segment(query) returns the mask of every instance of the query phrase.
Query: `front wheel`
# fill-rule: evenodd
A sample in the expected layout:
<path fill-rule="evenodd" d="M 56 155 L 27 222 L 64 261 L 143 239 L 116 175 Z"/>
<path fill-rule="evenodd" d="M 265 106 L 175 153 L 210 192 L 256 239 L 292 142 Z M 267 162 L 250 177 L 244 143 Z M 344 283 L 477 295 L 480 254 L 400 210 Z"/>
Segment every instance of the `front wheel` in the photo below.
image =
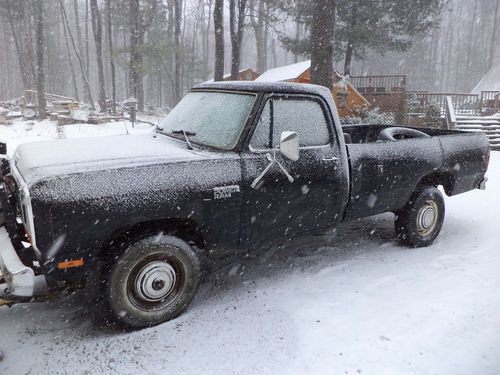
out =
<path fill-rule="evenodd" d="M 406 245 L 413 247 L 424 247 L 429 245 L 435 240 L 441 229 L 444 220 L 445 212 L 444 200 L 440 191 L 435 186 L 422 186 L 417 189 L 408 203 L 400 210 L 396 212 L 395 227 L 397 238 Z"/>
<path fill-rule="evenodd" d="M 196 293 L 200 277 L 200 263 L 196 254 L 190 245 L 184 241 L 172 236 L 153 236 L 141 240 L 129 246 L 112 267 L 110 272 L 105 291 L 107 303 L 115 319 L 121 324 L 131 328 L 141 328 L 156 325 L 174 318 L 181 313 L 191 301 Z"/>

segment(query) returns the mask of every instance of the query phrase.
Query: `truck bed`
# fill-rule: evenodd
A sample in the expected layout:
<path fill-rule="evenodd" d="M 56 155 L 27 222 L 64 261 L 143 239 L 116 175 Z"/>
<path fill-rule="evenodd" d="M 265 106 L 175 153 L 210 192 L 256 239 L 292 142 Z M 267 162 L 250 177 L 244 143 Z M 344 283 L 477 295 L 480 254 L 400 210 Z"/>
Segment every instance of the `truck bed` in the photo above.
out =
<path fill-rule="evenodd" d="M 415 128 L 431 136 L 424 138 L 403 139 L 395 141 L 378 140 L 380 132 L 390 126 L 380 125 L 352 125 L 343 127 L 346 143 L 351 178 L 350 183 L 350 200 L 343 220 L 350 220 L 389 211 L 396 211 L 403 207 L 421 182 L 436 186 L 442 185 L 447 195 L 451 196 L 477 188 L 483 179 L 488 164 L 484 156 L 488 154 L 489 146 L 486 137 L 482 134 L 448 130 Z"/>

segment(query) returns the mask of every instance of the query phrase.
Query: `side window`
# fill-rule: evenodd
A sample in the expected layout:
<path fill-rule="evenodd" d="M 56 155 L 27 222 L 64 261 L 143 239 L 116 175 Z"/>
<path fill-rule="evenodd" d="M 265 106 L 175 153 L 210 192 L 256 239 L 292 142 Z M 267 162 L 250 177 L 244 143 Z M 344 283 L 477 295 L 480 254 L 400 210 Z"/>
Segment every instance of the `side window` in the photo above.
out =
<path fill-rule="evenodd" d="M 273 101 L 274 123 L 274 142 L 275 146 L 279 142 L 280 136 L 283 131 L 294 131 L 298 133 L 300 142 L 300 146 L 318 146 L 328 144 L 330 139 L 329 135 L 328 126 L 322 107 L 317 101 L 305 99 L 278 99 Z"/>
<path fill-rule="evenodd" d="M 255 149 L 261 149 L 270 148 L 272 143 L 275 147 L 279 142 L 280 136 L 283 131 L 294 131 L 298 133 L 300 141 L 300 146 L 319 146 L 328 144 L 330 140 L 328 123 L 322 107 L 317 101 L 308 99 L 270 99 L 266 103 L 263 111 L 250 144 Z"/>
<path fill-rule="evenodd" d="M 271 115 L 271 102 L 272 101 L 268 100 L 265 105 L 258 123 L 252 138 L 250 144 L 254 149 L 264 149 L 271 148 L 270 137 Z"/>

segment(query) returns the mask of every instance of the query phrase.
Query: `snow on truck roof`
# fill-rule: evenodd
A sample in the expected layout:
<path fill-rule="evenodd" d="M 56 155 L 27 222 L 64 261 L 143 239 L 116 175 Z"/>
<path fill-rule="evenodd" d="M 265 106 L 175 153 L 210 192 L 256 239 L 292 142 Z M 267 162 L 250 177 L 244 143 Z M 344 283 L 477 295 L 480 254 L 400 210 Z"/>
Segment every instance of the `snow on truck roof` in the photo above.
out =
<path fill-rule="evenodd" d="M 259 77 L 254 81 L 265 82 L 276 82 L 292 80 L 297 78 L 310 68 L 311 64 L 310 60 L 301 62 L 281 67 L 270 69 L 265 72 Z"/>
<path fill-rule="evenodd" d="M 500 65 L 493 68 L 488 71 L 483 77 L 472 91 L 472 94 L 479 94 L 483 91 L 500 91 Z"/>
<path fill-rule="evenodd" d="M 194 86 L 192 90 L 194 91 L 201 90 L 220 90 L 248 92 L 257 93 L 264 92 L 287 93 L 312 94 L 322 96 L 327 98 L 332 97 L 331 91 L 328 89 L 322 86 L 310 84 L 283 82 L 268 82 L 246 81 L 223 81 L 219 82 L 204 83 Z"/>

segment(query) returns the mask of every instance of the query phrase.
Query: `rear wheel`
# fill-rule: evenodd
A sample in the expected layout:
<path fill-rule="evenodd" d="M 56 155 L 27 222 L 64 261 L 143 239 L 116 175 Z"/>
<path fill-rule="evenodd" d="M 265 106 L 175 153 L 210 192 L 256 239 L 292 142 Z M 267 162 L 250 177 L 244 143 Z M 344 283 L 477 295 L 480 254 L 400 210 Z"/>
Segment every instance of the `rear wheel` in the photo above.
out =
<path fill-rule="evenodd" d="M 422 186 L 417 189 L 408 203 L 400 210 L 396 212 L 395 227 L 397 238 L 406 245 L 413 247 L 422 247 L 430 245 L 435 239 L 440 231 L 444 220 L 445 212 L 444 200 L 442 194 L 436 187 L 430 186 Z"/>
<path fill-rule="evenodd" d="M 197 291 L 200 275 L 200 263 L 196 254 L 190 245 L 184 241 L 172 236 L 153 236 L 141 240 L 129 246 L 112 267 L 105 290 L 105 297 L 114 318 L 121 324 L 131 328 L 140 328 L 155 325 L 169 320 L 178 316 L 191 301 Z"/>

